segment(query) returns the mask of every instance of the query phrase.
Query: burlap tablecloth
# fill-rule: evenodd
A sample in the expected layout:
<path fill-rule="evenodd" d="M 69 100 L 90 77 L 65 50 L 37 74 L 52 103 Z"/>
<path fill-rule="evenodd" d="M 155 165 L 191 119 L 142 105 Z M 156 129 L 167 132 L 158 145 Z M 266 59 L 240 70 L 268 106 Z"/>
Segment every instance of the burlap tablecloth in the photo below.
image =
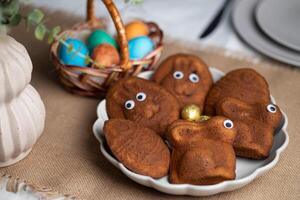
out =
<path fill-rule="evenodd" d="M 140 185 L 130 180 L 104 158 L 99 149 L 99 145 L 92 133 L 92 126 L 96 118 L 96 107 L 100 99 L 85 98 L 73 95 L 65 91 L 58 82 L 56 73 L 48 58 L 49 48 L 46 43 L 35 40 L 32 33 L 26 33 L 23 26 L 13 30 L 11 35 L 26 46 L 33 61 L 34 69 L 32 83 L 39 92 L 45 104 L 47 112 L 45 131 L 42 136 L 28 157 L 14 166 L 0 169 L 0 173 L 6 173 L 29 181 L 35 184 L 52 188 L 64 194 L 73 194 L 79 199 L 91 200 L 96 199 L 181 199 L 192 197 L 174 196 L 168 195 Z M 255 69 L 263 75 L 269 83 L 271 92 L 282 109 L 287 113 L 289 120 L 288 130 L 290 138 L 289 146 L 281 156 L 277 165 L 269 172 L 245 187 L 236 191 L 220 194 L 206 198 L 211 200 L 220 199 L 242 199 L 246 200 L 267 199 L 300 199 L 300 137 L 299 133 L 300 125 L 300 69 L 269 61 L 256 61 L 233 52 L 229 53 L 222 50 L 210 47 L 204 48 L 197 44 L 169 40 L 165 46 L 163 58 L 175 52 L 184 52 L 193 53 L 203 58 L 208 64 L 226 72 L 241 67 L 250 67 Z M 63 24 L 67 26 L 79 22 L 77 18 L 67 16 L 63 13 L 56 13 L 51 15 L 50 24 Z"/>

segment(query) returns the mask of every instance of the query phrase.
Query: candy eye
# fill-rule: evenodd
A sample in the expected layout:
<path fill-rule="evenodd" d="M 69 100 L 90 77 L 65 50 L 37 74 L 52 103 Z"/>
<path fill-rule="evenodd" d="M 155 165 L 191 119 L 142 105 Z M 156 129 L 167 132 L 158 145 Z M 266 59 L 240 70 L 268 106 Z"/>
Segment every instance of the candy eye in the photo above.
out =
<path fill-rule="evenodd" d="M 227 119 L 228 120 L 225 120 L 223 124 L 225 128 L 229 129 L 233 128 L 233 122 L 231 120 Z"/>
<path fill-rule="evenodd" d="M 181 71 L 176 71 L 173 73 L 173 77 L 176 79 L 181 79 L 185 76 L 184 75 Z"/>
<path fill-rule="evenodd" d="M 275 105 L 271 104 L 270 104 L 267 106 L 267 110 L 272 113 L 276 113 L 277 110 Z"/>
<path fill-rule="evenodd" d="M 133 100 L 129 100 L 125 102 L 125 108 L 129 110 L 133 109 L 135 106 L 135 102 Z"/>
<path fill-rule="evenodd" d="M 140 92 L 136 95 L 136 99 L 139 101 L 144 101 L 146 98 L 146 94 L 142 92 Z"/>
<path fill-rule="evenodd" d="M 194 83 L 200 82 L 199 81 L 199 76 L 195 73 L 191 73 L 189 76 L 189 80 Z"/>

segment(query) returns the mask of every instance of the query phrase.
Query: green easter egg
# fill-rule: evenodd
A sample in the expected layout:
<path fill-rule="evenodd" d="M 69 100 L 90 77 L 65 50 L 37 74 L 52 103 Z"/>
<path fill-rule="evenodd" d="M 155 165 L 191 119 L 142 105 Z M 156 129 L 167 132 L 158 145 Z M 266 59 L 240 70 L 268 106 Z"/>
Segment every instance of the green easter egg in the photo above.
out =
<path fill-rule="evenodd" d="M 118 48 L 118 45 L 114 38 L 109 35 L 109 34 L 102 30 L 98 29 L 98 30 L 93 31 L 90 35 L 87 40 L 87 45 L 91 53 L 95 47 L 101 44 L 106 43 L 111 45 L 115 47 L 116 48 Z"/>

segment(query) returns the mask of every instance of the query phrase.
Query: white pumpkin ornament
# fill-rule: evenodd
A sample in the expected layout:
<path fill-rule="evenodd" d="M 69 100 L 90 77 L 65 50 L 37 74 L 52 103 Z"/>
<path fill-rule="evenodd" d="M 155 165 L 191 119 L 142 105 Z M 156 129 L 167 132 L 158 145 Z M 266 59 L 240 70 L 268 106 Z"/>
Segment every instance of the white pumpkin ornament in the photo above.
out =
<path fill-rule="evenodd" d="M 38 93 L 29 83 L 31 79 L 32 63 L 25 47 L 10 36 L 0 34 L 0 114 L 0 167 L 3 167 L 11 165 L 19 161 L 28 155 L 33 146 L 42 133 L 44 128 L 45 118 L 45 107 Z"/>

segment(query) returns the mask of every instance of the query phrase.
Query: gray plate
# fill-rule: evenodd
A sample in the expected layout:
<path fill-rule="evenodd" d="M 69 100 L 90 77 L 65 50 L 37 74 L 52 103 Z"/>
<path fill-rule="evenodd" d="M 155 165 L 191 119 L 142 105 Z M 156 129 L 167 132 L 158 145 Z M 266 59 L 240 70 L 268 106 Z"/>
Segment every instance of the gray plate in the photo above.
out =
<path fill-rule="evenodd" d="M 263 33 L 258 27 L 254 19 L 254 10 L 257 4 L 261 0 L 239 0 L 236 4 L 232 14 L 232 18 L 233 24 L 237 32 L 242 39 L 251 46 L 255 49 L 268 56 L 280 61 L 300 67 L 300 52 L 295 51 L 290 49 L 275 42 Z"/>
<path fill-rule="evenodd" d="M 256 20 L 261 29 L 269 36 L 281 44 L 295 50 L 300 51 L 300 0 L 265 0 L 260 2 L 257 7 L 255 12 Z"/>

